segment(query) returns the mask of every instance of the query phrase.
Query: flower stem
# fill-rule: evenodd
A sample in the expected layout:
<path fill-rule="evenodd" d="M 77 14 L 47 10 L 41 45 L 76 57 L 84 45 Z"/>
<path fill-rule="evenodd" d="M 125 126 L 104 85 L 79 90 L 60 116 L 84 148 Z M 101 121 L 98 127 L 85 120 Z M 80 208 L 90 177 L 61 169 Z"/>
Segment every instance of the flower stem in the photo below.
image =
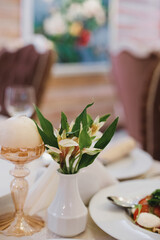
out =
<path fill-rule="evenodd" d="M 73 164 L 72 162 L 71 172 L 74 173 L 75 173 L 75 167 L 76 167 L 78 158 L 79 158 L 80 154 L 78 154 L 74 159 Z M 76 165 L 74 166 L 72 165 Z"/>
<path fill-rule="evenodd" d="M 82 157 L 82 151 L 80 151 L 79 158 L 74 169 L 76 173 L 77 171 L 78 173 L 78 167 Z"/>

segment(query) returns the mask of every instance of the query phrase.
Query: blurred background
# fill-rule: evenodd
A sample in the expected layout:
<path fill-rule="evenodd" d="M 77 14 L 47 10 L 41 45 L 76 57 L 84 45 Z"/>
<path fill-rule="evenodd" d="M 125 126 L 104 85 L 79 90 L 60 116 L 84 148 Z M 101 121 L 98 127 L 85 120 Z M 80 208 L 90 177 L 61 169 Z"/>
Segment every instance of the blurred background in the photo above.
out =
<path fill-rule="evenodd" d="M 6 87 L 11 86 L 33 86 L 35 93 L 35 101 L 45 116 L 57 127 L 59 126 L 61 111 L 65 112 L 70 122 L 88 103 L 95 102 L 94 106 L 88 111 L 94 117 L 111 112 L 111 122 L 118 114 L 120 118 L 118 128 L 127 130 L 144 148 L 158 159 L 160 155 L 159 145 L 160 135 L 158 126 L 160 118 L 159 110 L 160 98 L 158 93 L 160 88 L 159 81 L 160 19 L 160 0 L 155 0 L 0 0 L 0 80 L 1 84 L 0 93 L 1 115 L 11 115 L 7 107 L 7 101 Z"/>

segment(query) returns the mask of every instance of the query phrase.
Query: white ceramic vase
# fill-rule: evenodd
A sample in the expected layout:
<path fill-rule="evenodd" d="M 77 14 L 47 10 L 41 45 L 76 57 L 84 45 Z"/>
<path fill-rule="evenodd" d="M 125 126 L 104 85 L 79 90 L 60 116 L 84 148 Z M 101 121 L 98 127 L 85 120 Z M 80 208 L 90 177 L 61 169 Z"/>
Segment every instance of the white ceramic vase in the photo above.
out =
<path fill-rule="evenodd" d="M 59 184 L 57 192 L 55 197 L 48 209 L 48 222 L 47 222 L 49 230 L 57 234 L 58 235 L 65 237 L 72 237 L 77 235 L 84 231 L 86 227 L 88 211 L 80 197 L 77 181 L 77 175 L 79 174 L 64 174 L 60 173 L 57 171 L 59 175 Z"/>

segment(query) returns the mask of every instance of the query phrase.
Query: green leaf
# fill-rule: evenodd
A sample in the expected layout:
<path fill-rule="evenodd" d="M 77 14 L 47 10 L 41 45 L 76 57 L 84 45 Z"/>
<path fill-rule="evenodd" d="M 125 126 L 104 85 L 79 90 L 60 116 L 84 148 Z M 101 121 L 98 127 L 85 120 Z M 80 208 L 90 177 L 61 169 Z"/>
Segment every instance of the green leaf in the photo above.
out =
<path fill-rule="evenodd" d="M 87 123 L 89 127 L 91 127 L 94 121 L 93 121 L 92 117 L 88 114 L 87 115 Z"/>
<path fill-rule="evenodd" d="M 156 197 L 160 197 L 160 189 L 156 189 L 152 194 L 152 196 Z"/>
<path fill-rule="evenodd" d="M 94 147 L 96 148 L 100 148 L 101 149 L 105 148 L 111 139 L 116 129 L 117 123 L 118 123 L 118 119 L 117 117 L 107 129 L 99 140 L 95 145 Z M 89 155 L 85 153 L 86 154 L 83 154 L 80 162 L 78 168 L 78 170 L 84 167 L 86 167 L 91 164 L 92 164 L 95 159 L 98 155 L 100 153 L 98 153 L 95 155 Z"/>
<path fill-rule="evenodd" d="M 45 134 L 45 132 L 41 130 L 41 129 L 35 121 L 35 123 L 36 125 L 40 135 L 41 135 L 41 137 L 44 143 L 45 144 L 56 147 L 58 147 L 57 140 L 55 142 L 55 139 L 50 137 L 49 136 Z"/>
<path fill-rule="evenodd" d="M 160 199 L 150 198 L 152 199 L 148 200 L 148 204 L 153 207 L 160 206 Z"/>
<path fill-rule="evenodd" d="M 40 122 L 40 124 L 43 130 L 48 136 L 52 136 L 53 132 L 53 127 L 50 121 L 47 120 L 42 114 L 37 106 L 35 106 L 35 108 L 38 118 Z"/>
<path fill-rule="evenodd" d="M 58 147 L 57 139 L 55 135 L 54 136 L 53 127 L 50 121 L 49 121 L 44 117 L 36 105 L 35 108 L 35 109 L 42 128 L 42 131 L 38 126 L 36 122 L 35 122 L 38 129 L 40 136 L 41 134 L 42 140 L 43 140 L 45 144 L 47 144 L 51 146 Z"/>
<path fill-rule="evenodd" d="M 75 135 L 76 136 L 78 137 L 79 136 L 80 128 L 80 124 L 82 121 L 83 126 L 87 126 L 87 116 L 86 112 L 87 108 L 88 108 L 94 104 L 92 103 L 90 104 L 88 104 L 79 116 L 76 118 L 75 123 L 72 129 L 72 132 L 76 132 Z"/>
<path fill-rule="evenodd" d="M 99 122 L 106 122 L 106 121 L 110 116 L 112 114 L 108 114 L 106 115 L 105 115 L 101 117 L 100 116 Z"/>
<path fill-rule="evenodd" d="M 92 142 L 91 138 L 87 132 L 86 128 L 83 128 L 81 132 L 80 131 L 79 140 L 79 146 L 82 151 L 83 148 L 87 148 L 91 146 L 90 145 L 92 144 Z"/>
<path fill-rule="evenodd" d="M 63 174 L 69 174 L 68 171 L 67 167 L 66 166 L 65 162 L 60 162 L 60 168 Z"/>
<path fill-rule="evenodd" d="M 52 159 L 58 163 L 60 162 L 60 155 L 56 153 L 52 152 L 48 152 L 52 158 Z"/>
<path fill-rule="evenodd" d="M 75 160 L 75 157 L 72 157 L 69 162 L 70 173 L 72 173 L 72 167 Z"/>
<path fill-rule="evenodd" d="M 81 120 L 83 128 L 87 128 L 88 129 L 87 115 L 86 110 L 83 112 L 82 118 L 82 122 Z"/>
<path fill-rule="evenodd" d="M 81 160 L 79 164 L 78 169 L 79 170 L 82 168 L 86 167 L 91 164 L 92 164 L 95 159 L 98 155 L 100 153 L 98 153 L 95 155 L 89 155 L 85 153 L 84 155 L 83 153 Z"/>
<path fill-rule="evenodd" d="M 91 138 L 93 141 L 96 137 L 97 136 L 92 136 Z"/>
<path fill-rule="evenodd" d="M 113 136 L 117 126 L 118 120 L 119 119 L 118 116 L 106 130 L 102 136 L 97 142 L 94 147 L 97 148 L 104 149 L 108 144 Z"/>
<path fill-rule="evenodd" d="M 160 189 L 155 190 L 152 194 L 151 193 L 152 197 L 149 201 L 148 199 L 148 204 L 153 207 L 160 206 Z"/>
<path fill-rule="evenodd" d="M 62 134 L 63 130 L 66 130 L 67 133 L 69 130 L 69 126 L 66 115 L 62 112 L 61 113 L 61 128 L 59 132 L 60 136 Z"/>

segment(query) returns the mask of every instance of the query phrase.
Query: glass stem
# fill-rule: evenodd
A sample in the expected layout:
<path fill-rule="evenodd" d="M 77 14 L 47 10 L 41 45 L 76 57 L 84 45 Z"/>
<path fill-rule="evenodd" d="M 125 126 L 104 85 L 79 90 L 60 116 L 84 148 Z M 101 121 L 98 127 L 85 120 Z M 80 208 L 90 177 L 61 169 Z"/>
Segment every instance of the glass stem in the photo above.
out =
<path fill-rule="evenodd" d="M 15 208 L 15 214 L 21 216 L 24 214 L 23 211 L 23 209 L 26 197 L 27 197 L 28 189 L 28 183 L 26 179 L 24 178 L 29 174 L 29 170 L 28 169 L 23 166 L 25 165 L 20 165 L 16 164 L 14 169 L 10 171 L 10 174 L 15 177 L 14 178 L 11 183 L 10 187 L 11 189 L 11 193 Z"/>

